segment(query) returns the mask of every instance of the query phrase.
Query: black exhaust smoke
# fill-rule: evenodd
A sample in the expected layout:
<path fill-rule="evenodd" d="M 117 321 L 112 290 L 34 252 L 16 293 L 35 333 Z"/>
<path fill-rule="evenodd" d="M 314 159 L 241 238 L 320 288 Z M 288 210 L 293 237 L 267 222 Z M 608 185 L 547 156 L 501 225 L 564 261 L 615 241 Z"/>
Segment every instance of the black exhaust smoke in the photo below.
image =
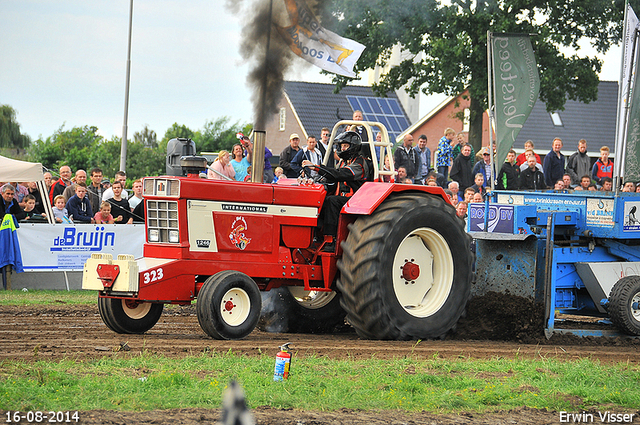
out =
<path fill-rule="evenodd" d="M 240 47 L 240 52 L 243 58 L 251 64 L 251 69 L 247 80 L 253 92 L 254 104 L 254 130 L 265 130 L 266 122 L 269 116 L 278 112 L 278 104 L 282 95 L 282 88 L 286 72 L 294 63 L 307 64 L 304 60 L 297 58 L 272 25 L 272 22 L 282 27 L 287 27 L 293 25 L 285 4 L 285 0 L 228 0 L 226 4 L 227 9 L 238 16 L 248 17 L 242 30 L 243 40 Z M 316 13 L 329 0 L 306 0 L 306 4 Z"/>

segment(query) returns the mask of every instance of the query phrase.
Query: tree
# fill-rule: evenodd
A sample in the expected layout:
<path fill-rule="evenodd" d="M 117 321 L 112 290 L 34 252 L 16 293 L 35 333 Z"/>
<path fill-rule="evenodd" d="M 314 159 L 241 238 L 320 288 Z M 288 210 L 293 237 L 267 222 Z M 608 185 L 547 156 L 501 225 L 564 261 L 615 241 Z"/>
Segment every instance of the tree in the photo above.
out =
<path fill-rule="evenodd" d="M 165 170 L 166 147 L 163 151 L 160 147 L 153 148 L 146 146 L 143 141 L 134 140 L 128 143 L 127 152 L 127 167 L 126 172 L 129 181 L 144 177 L 164 174 Z M 102 169 L 105 177 L 112 178 L 119 169 L 120 165 L 120 154 L 121 138 L 114 136 L 109 140 L 102 140 L 92 148 L 91 167 L 98 167 Z"/>
<path fill-rule="evenodd" d="M 166 145 L 164 149 L 147 147 L 142 143 L 137 141 L 129 145 L 127 155 L 127 176 L 134 179 L 150 176 L 155 176 L 165 174 L 166 168 Z"/>
<path fill-rule="evenodd" d="M 373 89 L 380 95 L 408 84 L 408 93 L 415 96 L 420 90 L 427 94 L 440 93 L 456 96 L 468 87 L 470 98 L 470 124 L 469 139 L 476 151 L 480 148 L 482 139 L 482 115 L 487 107 L 487 31 L 507 33 L 533 33 L 532 42 L 541 76 L 540 99 L 545 102 L 548 111 L 562 110 L 567 99 L 589 102 L 597 99 L 598 77 L 602 62 L 597 58 L 566 56 L 560 51 L 561 45 L 577 49 L 579 40 L 587 38 L 598 52 L 603 52 L 620 40 L 623 16 L 623 1 L 616 0 L 452 0 L 450 5 L 443 5 L 437 0 L 404 1 L 386 0 L 332 0 L 332 7 L 323 18 L 334 25 L 340 34 L 363 43 L 367 47 L 356 66 L 358 71 L 387 63 L 393 46 L 399 43 L 409 56 L 398 65 L 391 68 Z M 335 77 L 338 89 L 349 83 L 346 77 Z"/>
<path fill-rule="evenodd" d="M 10 105 L 0 105 L 0 148 L 25 148 L 29 145 L 31 141 L 28 135 L 21 133 L 20 126 L 16 121 L 16 112 Z"/>
<path fill-rule="evenodd" d="M 199 152 L 217 152 L 223 149 L 230 150 L 233 144 L 237 143 L 236 133 L 241 132 L 244 134 L 249 135 L 252 126 L 248 124 L 241 125 L 239 121 L 234 124 L 230 124 L 230 117 L 224 116 L 212 121 L 207 121 L 202 130 L 197 132 L 194 141 Z"/>
<path fill-rule="evenodd" d="M 168 141 L 174 138 L 185 138 L 194 139 L 195 133 L 185 125 L 179 125 L 175 123 L 166 131 L 162 141 L 165 149 Z"/>
<path fill-rule="evenodd" d="M 146 147 L 151 148 L 157 148 L 158 146 L 157 136 L 155 131 L 149 129 L 147 124 L 141 132 L 134 132 L 134 141 L 141 143 Z"/>
<path fill-rule="evenodd" d="M 74 172 L 78 169 L 86 169 L 92 165 L 93 155 L 93 150 L 104 140 L 102 136 L 97 133 L 97 127 L 93 126 L 75 127 L 70 130 L 64 130 L 64 124 L 51 136 L 44 140 L 40 139 L 36 140 L 29 150 L 28 155 L 30 159 L 42 163 L 45 167 L 56 170 L 63 165 L 69 165 Z"/>

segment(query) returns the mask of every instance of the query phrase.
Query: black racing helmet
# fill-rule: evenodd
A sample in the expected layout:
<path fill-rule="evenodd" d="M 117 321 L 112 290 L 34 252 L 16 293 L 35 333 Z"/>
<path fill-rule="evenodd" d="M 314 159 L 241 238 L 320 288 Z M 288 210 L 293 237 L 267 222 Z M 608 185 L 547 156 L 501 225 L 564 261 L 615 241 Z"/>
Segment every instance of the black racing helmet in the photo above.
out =
<path fill-rule="evenodd" d="M 361 138 L 359 134 L 353 131 L 346 131 L 337 136 L 334 141 L 338 146 L 338 155 L 341 159 L 345 160 L 349 160 L 354 158 L 359 155 L 361 148 L 362 142 Z M 349 143 L 350 147 L 346 150 L 342 151 L 340 147 L 342 143 Z"/>

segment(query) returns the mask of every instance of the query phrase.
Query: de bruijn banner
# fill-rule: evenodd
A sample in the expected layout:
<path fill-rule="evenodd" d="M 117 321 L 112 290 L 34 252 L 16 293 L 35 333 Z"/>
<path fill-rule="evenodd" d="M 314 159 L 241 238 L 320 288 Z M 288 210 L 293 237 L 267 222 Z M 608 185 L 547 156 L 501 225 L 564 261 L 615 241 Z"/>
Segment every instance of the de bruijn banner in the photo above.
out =
<path fill-rule="evenodd" d="M 311 63 L 329 72 L 344 76 L 355 78 L 357 74 L 353 73 L 353 67 L 366 46 L 354 41 L 340 36 L 323 28 L 311 10 L 303 0 L 284 0 L 289 17 L 290 25 L 282 26 L 274 24 L 279 33 L 294 53 Z"/>
<path fill-rule="evenodd" d="M 531 112 L 538 97 L 540 82 L 537 66 L 529 35 L 525 34 L 496 34 L 491 33 L 490 37 L 493 73 L 495 92 L 495 121 L 497 149 L 496 162 L 499 168 L 506 158 L 508 152 L 512 147 L 520 130 Z"/>

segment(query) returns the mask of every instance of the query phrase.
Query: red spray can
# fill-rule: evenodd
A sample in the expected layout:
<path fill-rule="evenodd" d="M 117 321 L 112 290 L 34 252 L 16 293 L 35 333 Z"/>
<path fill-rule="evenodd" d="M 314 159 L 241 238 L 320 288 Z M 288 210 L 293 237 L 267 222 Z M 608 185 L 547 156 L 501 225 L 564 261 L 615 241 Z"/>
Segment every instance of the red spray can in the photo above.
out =
<path fill-rule="evenodd" d="M 274 381 L 281 381 L 284 379 L 288 379 L 289 375 L 291 360 L 291 354 L 288 352 L 290 343 L 285 343 L 280 347 L 280 351 L 276 354 L 274 377 Z"/>

